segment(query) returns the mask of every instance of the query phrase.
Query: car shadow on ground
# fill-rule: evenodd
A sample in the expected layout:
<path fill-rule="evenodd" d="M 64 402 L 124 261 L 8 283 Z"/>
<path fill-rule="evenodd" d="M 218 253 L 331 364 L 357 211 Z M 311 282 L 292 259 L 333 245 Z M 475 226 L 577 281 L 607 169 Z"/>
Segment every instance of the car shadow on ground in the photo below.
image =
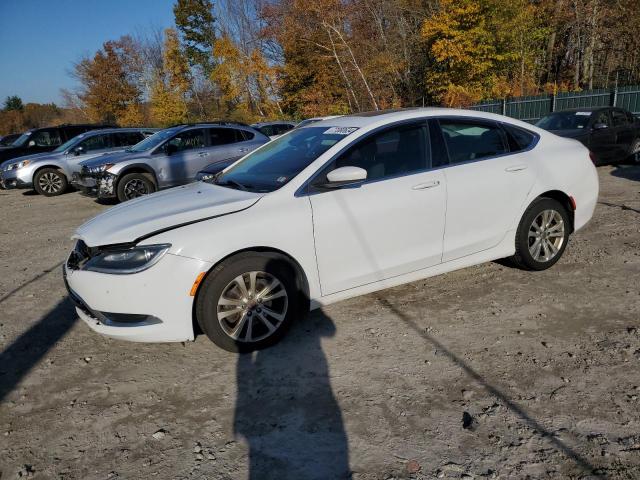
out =
<path fill-rule="evenodd" d="M 615 169 L 611 171 L 611 175 L 616 177 L 623 178 L 640 182 L 640 164 L 618 164 Z"/>
<path fill-rule="evenodd" d="M 236 372 L 237 384 L 237 396 L 234 418 L 234 433 L 246 440 L 249 450 L 249 479 L 350 479 L 348 443 L 341 412 L 331 387 L 328 363 L 321 344 L 321 338 L 331 337 L 336 333 L 333 321 L 321 311 L 314 311 L 305 321 L 296 323 L 284 340 L 272 347 L 252 353 L 238 355 Z"/>
<path fill-rule="evenodd" d="M 68 332 L 76 321 L 77 317 L 72 302 L 66 297 L 36 323 L 5 348 L 0 354 L 0 402 L 14 389 L 22 379 Z"/>

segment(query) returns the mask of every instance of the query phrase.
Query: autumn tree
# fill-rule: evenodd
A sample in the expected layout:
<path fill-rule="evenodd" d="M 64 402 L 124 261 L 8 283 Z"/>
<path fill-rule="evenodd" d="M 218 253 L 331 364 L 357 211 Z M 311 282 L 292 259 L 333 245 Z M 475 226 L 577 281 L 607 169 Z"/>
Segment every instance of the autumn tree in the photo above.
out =
<path fill-rule="evenodd" d="M 122 125 L 136 125 L 145 122 L 142 112 L 141 61 L 136 46 L 131 37 L 125 36 L 118 40 L 105 42 L 100 50 L 91 58 L 85 58 L 75 65 L 74 75 L 81 84 L 81 89 L 78 93 L 78 99 L 86 106 L 86 110 L 90 118 L 95 121 L 116 122 Z"/>
<path fill-rule="evenodd" d="M 162 69 L 157 75 L 152 88 L 151 97 L 151 111 L 154 122 L 164 126 L 186 122 L 188 118 L 188 97 L 191 86 L 190 70 L 187 59 L 180 46 L 177 32 L 173 29 L 166 29 L 162 58 Z"/>

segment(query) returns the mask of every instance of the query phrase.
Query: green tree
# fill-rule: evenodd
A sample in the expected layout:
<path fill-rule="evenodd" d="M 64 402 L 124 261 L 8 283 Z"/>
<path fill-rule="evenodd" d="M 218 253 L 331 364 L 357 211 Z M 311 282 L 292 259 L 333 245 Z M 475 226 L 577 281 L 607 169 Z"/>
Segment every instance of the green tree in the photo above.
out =
<path fill-rule="evenodd" d="M 9 96 L 5 98 L 3 110 L 6 111 L 18 110 L 19 111 L 23 110 L 24 106 L 22 101 L 20 97 L 13 95 L 14 96 Z"/>
<path fill-rule="evenodd" d="M 205 74 L 208 75 L 213 67 L 213 51 L 215 40 L 215 18 L 212 12 L 213 8 L 213 4 L 211 0 L 178 0 L 173 8 L 176 26 L 181 36 L 187 58 L 191 66 L 200 66 Z"/>

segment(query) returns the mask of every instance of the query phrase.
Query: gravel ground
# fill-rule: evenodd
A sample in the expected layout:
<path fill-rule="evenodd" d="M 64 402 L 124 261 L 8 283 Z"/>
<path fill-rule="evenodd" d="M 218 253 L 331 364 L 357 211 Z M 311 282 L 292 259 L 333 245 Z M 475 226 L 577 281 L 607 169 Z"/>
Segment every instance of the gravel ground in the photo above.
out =
<path fill-rule="evenodd" d="M 497 263 L 486 264 L 332 305 L 298 323 L 280 345 L 251 355 L 236 356 L 216 348 L 203 335 L 190 344 L 135 344 L 111 340 L 93 333 L 77 319 L 66 296 L 59 268 L 70 248 L 74 228 L 106 207 L 74 193 L 52 199 L 17 191 L 0 191 L 0 478 L 114 479 L 119 478 L 277 479 L 502 478 L 640 478 L 640 166 L 600 167 L 601 197 L 593 221 L 572 238 L 563 259 L 551 270 L 538 273 L 523 272 Z"/>

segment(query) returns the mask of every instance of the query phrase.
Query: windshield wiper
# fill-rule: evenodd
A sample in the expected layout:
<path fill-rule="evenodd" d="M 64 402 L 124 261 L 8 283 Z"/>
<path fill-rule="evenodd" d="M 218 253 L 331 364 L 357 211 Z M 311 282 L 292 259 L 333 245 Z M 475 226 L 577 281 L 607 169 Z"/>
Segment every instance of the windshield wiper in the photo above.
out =
<path fill-rule="evenodd" d="M 228 179 L 223 182 L 220 182 L 216 181 L 216 184 L 222 186 L 233 186 L 237 188 L 244 191 L 248 190 L 246 186 L 236 181 L 231 179 Z"/>

